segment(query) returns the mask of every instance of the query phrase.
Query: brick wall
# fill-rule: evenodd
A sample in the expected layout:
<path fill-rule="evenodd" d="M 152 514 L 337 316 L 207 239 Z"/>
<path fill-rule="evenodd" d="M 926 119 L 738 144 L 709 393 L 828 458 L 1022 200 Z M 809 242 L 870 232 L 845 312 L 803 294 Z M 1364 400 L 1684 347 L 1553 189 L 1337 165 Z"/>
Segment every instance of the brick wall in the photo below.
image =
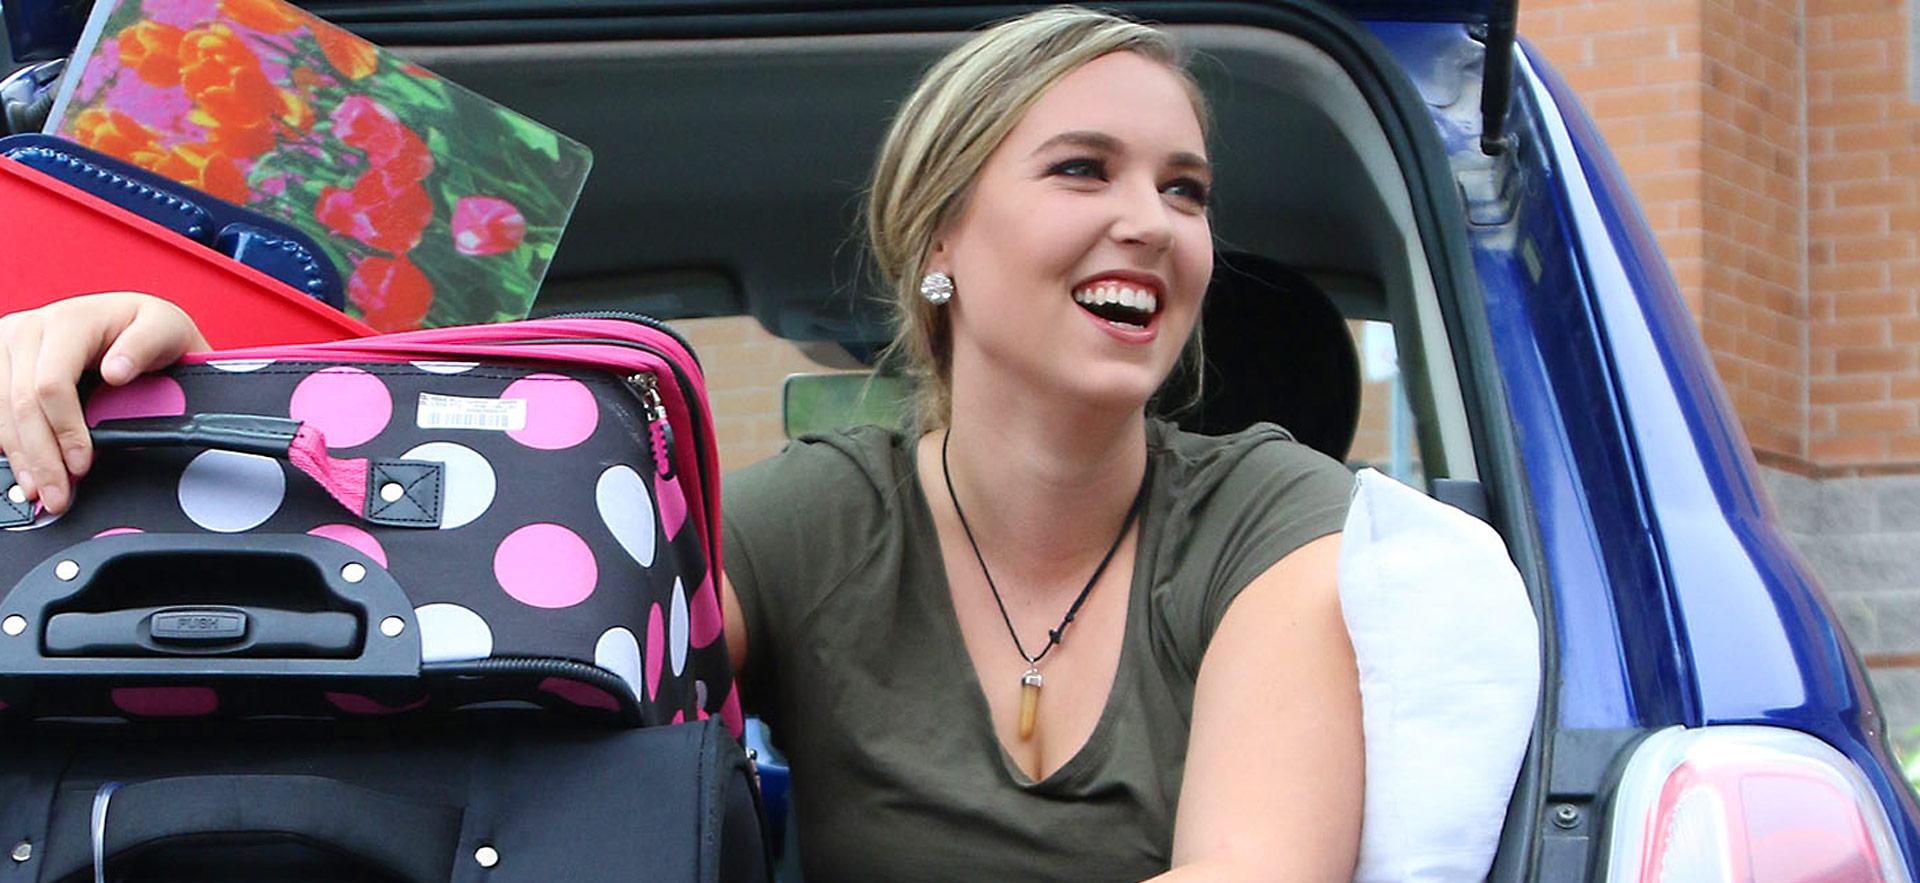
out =
<path fill-rule="evenodd" d="M 1806 0 L 1806 36 L 1810 230 L 1810 426 L 1812 465 L 1825 473 L 1907 471 L 1920 466 L 1920 359 L 1920 316 L 1914 295 L 1920 276 L 1920 112 L 1907 87 L 1908 26 L 1906 4 L 1893 0 Z"/>
<path fill-rule="evenodd" d="M 1920 540 L 1920 446 L 1920 159 L 1920 74 L 1909 55 L 1920 34 L 1913 0 L 1619 0 L 1528 0 L 1519 27 L 1568 78 L 1616 152 L 1664 248 L 1757 455 L 1783 527 L 1810 565 L 1866 664 L 1902 749 L 1920 748 L 1920 562 L 1911 551 Z"/>
<path fill-rule="evenodd" d="M 751 317 L 740 316 L 676 321 L 674 325 L 694 346 L 705 368 L 723 471 L 736 469 L 776 453 L 785 440 L 781 418 L 781 389 L 787 374 L 826 370 L 804 356 L 796 346 L 767 332 Z"/>
<path fill-rule="evenodd" d="M 1797 31 L 1800 0 L 1536 0 L 1522 5 L 1520 31 L 1570 83 L 1603 133 L 1630 182 L 1694 315 L 1751 442 L 1763 459 L 1800 463 L 1807 459 L 1807 344 L 1802 177 L 1801 75 Z"/>

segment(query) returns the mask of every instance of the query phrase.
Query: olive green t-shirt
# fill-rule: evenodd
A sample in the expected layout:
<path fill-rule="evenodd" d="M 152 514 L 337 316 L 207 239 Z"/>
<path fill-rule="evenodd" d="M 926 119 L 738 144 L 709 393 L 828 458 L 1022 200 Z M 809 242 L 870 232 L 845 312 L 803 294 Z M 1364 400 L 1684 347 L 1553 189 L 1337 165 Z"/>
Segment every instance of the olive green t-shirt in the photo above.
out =
<path fill-rule="evenodd" d="M 1121 657 L 1103 713 L 1083 748 L 1043 781 L 1031 781 L 1002 750 L 959 630 L 926 497 L 916 478 L 912 438 L 875 427 L 800 438 L 775 457 L 727 476 L 723 503 L 725 567 L 743 607 L 750 660 L 740 682 L 749 710 L 765 718 L 789 759 L 803 870 L 809 881 L 1022 880 L 1138 880 L 1168 868 L 1196 677 L 1214 629 L 1239 590 L 1289 552 L 1342 526 L 1353 482 L 1345 467 L 1264 424 L 1228 437 L 1202 437 L 1150 421 L 1147 438 L 1154 471 L 1141 522 Z"/>

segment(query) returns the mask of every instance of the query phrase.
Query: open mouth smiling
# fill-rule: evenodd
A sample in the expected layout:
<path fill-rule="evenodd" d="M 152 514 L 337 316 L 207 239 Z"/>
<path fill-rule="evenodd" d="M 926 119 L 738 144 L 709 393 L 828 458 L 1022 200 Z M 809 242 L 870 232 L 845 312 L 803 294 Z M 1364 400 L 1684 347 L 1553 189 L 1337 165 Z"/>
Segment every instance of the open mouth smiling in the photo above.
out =
<path fill-rule="evenodd" d="M 1110 278 L 1099 278 L 1080 285 L 1072 291 L 1072 298 L 1082 309 L 1111 324 L 1122 327 L 1139 329 L 1147 327 L 1159 310 L 1160 298 L 1150 283 Z"/>

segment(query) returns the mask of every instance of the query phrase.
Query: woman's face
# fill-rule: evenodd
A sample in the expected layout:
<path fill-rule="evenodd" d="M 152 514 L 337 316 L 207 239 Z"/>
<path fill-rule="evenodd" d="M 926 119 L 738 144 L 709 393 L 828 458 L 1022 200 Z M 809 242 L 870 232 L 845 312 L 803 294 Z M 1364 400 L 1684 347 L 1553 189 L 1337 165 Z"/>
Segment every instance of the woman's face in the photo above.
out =
<path fill-rule="evenodd" d="M 955 384 L 1013 382 L 1042 393 L 1067 395 L 1096 407 L 1140 407 L 1169 373 L 1193 327 L 1212 269 L 1212 243 L 1206 201 L 1211 180 L 1200 123 L 1182 79 L 1158 62 L 1124 50 L 1103 56 L 1066 75 L 1043 94 L 984 164 L 960 214 L 939 235 L 927 268 L 946 271 L 956 280 L 952 314 Z"/>

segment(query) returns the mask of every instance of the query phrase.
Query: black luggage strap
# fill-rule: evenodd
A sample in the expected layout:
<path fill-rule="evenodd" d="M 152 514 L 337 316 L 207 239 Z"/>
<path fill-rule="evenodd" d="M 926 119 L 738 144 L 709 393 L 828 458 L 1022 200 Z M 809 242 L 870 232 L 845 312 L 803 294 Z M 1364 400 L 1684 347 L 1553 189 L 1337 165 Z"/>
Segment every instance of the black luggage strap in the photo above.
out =
<path fill-rule="evenodd" d="M 159 779 L 123 785 L 112 792 L 103 821 L 106 859 L 176 838 L 279 835 L 323 846 L 354 857 L 412 883 L 442 883 L 450 878 L 462 824 L 460 809 L 422 803 L 323 777 L 292 775 L 216 775 Z M 94 867 L 93 813 L 98 801 L 73 803 L 61 808 L 53 824 L 52 845 L 42 879 L 65 879 Z"/>

